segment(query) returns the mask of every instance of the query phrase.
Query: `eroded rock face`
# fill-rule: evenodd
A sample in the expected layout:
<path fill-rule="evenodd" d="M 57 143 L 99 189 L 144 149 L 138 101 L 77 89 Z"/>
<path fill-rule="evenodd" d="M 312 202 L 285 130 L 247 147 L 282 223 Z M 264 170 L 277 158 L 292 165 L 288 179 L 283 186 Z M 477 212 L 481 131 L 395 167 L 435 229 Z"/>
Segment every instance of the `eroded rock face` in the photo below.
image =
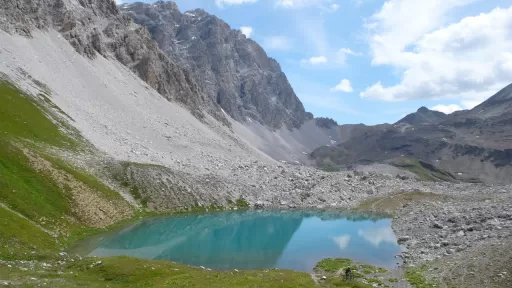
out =
<path fill-rule="evenodd" d="M 77 52 L 86 57 L 93 59 L 99 54 L 107 58 L 111 57 L 116 59 L 131 70 L 168 100 L 177 101 L 187 106 L 196 117 L 203 120 L 205 111 L 227 125 L 229 124 L 219 106 L 208 99 L 189 71 L 165 55 L 153 40 L 146 28 L 133 23 L 130 17 L 120 14 L 114 0 L 5 0 L 0 11 L 0 28 L 8 33 L 31 37 L 31 32 L 35 29 L 54 29 L 60 32 L 64 38 L 70 42 Z"/>
<path fill-rule="evenodd" d="M 286 77 L 275 60 L 268 57 L 263 49 L 255 42 L 249 39 L 238 30 L 233 30 L 223 21 L 201 9 L 186 12 L 182 14 L 175 3 L 159 1 L 153 4 L 137 3 L 120 6 L 120 11 L 133 19 L 136 23 L 146 27 L 159 46 L 170 58 L 191 71 L 199 85 L 213 103 L 220 105 L 224 111 L 237 121 L 243 122 L 249 119 L 257 121 L 266 126 L 277 129 L 285 125 L 289 128 L 298 127 L 313 116 L 309 113 L 306 113 L 302 104 L 295 94 Z"/>
<path fill-rule="evenodd" d="M 299 127 L 307 120 L 312 118 L 311 114 L 304 111 L 304 107 L 295 94 L 279 65 L 274 59 L 269 58 L 261 47 L 237 30 L 232 30 L 225 22 L 199 9 L 182 14 L 174 2 L 159 2 L 151 4 L 138 3 L 117 7 L 114 0 L 5 0 L 0 11 L 0 29 L 10 33 L 31 37 L 33 29 L 54 29 L 60 32 L 80 54 L 92 59 L 99 54 L 106 58 L 113 57 L 130 69 L 168 100 L 177 101 L 187 106 L 197 118 L 204 119 L 205 112 L 229 126 L 225 113 L 240 122 L 255 120 L 270 128 Z"/>

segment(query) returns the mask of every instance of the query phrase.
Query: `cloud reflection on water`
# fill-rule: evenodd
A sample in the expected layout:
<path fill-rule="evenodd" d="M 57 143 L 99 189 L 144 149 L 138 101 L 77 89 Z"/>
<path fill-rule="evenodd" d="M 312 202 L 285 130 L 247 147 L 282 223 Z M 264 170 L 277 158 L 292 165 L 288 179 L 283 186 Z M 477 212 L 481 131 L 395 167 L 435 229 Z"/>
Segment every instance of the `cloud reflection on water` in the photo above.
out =
<path fill-rule="evenodd" d="M 339 235 L 341 236 L 331 237 L 331 238 L 341 250 L 343 250 L 348 247 L 351 237 L 350 235 Z"/>
<path fill-rule="evenodd" d="M 380 228 L 372 229 L 359 229 L 358 231 L 358 235 L 376 247 L 380 246 L 381 243 L 385 242 L 393 244 L 396 244 L 397 240 L 395 235 L 391 227 L 378 227 Z"/>

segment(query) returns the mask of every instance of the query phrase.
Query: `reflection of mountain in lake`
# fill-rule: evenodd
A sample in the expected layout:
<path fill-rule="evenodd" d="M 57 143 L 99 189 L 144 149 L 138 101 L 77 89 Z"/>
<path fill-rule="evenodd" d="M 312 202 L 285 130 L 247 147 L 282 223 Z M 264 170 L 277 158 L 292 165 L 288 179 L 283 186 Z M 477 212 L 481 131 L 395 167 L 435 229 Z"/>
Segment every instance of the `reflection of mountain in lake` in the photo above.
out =
<path fill-rule="evenodd" d="M 358 213 L 345 213 L 337 211 L 238 211 L 196 215 L 187 215 L 176 217 L 161 217 L 143 221 L 125 228 L 120 231 L 115 231 L 90 239 L 78 248 L 82 255 L 97 256 L 107 256 L 124 255 L 149 259 L 169 260 L 195 266 L 203 266 L 219 270 L 230 269 L 254 269 L 277 268 L 311 272 L 316 263 L 325 258 L 348 258 L 365 263 L 392 269 L 397 264 L 394 256 L 402 251 L 391 228 L 391 220 L 377 215 Z"/>
<path fill-rule="evenodd" d="M 301 224 L 302 218 L 295 214 L 281 213 L 265 213 L 254 212 L 250 213 L 227 213 L 203 215 L 195 215 L 173 218 L 162 218 L 143 222 L 110 238 L 104 239 L 100 244 L 91 254 L 99 256 L 124 255 L 153 259 L 169 260 L 192 265 L 200 265 L 220 269 L 234 267 L 242 269 L 249 269 L 273 266 L 292 237 Z"/>

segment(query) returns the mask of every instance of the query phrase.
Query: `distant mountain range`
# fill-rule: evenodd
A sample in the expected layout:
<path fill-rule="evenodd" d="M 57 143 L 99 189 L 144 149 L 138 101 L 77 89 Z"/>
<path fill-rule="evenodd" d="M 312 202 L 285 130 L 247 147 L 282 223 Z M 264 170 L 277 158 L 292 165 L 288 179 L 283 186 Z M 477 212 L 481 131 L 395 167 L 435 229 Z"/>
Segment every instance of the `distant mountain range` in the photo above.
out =
<path fill-rule="evenodd" d="M 407 158 L 424 161 L 451 172 L 463 180 L 480 181 L 512 181 L 512 113 L 512 83 L 478 106 L 470 110 L 458 111 L 449 115 L 422 107 L 415 112 L 406 116 L 394 124 L 384 124 L 375 126 L 357 125 L 339 125 L 341 143 L 333 147 L 320 147 L 310 154 L 320 166 L 324 162 L 342 166 L 358 164 L 383 163 L 395 163 L 396 159 Z"/>

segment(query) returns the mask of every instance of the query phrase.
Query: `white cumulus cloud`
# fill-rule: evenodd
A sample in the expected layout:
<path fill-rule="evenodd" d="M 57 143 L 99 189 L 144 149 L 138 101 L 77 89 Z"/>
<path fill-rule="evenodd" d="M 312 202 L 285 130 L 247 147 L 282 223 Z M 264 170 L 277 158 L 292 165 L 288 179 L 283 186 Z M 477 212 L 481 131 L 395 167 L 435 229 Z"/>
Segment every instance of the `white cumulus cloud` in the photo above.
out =
<path fill-rule="evenodd" d="M 351 49 L 347 48 L 342 48 L 338 50 L 336 54 L 336 63 L 344 65 L 346 62 L 349 55 L 354 56 L 359 56 L 362 54 L 352 51 Z"/>
<path fill-rule="evenodd" d="M 250 38 L 253 32 L 253 28 L 249 26 L 242 26 L 241 28 L 240 26 L 240 31 L 248 38 Z"/>
<path fill-rule="evenodd" d="M 306 63 L 314 65 L 322 64 L 326 64 L 328 61 L 327 57 L 323 56 L 318 56 L 316 57 L 312 57 L 308 59 L 304 59 L 300 61 L 303 63 Z"/>
<path fill-rule="evenodd" d="M 291 44 L 289 39 L 287 37 L 283 36 L 269 36 L 264 38 L 263 45 L 266 49 L 273 50 L 288 50 L 291 48 Z"/>
<path fill-rule="evenodd" d="M 460 106 L 456 104 L 451 104 L 445 105 L 441 104 L 432 107 L 431 110 L 433 110 L 445 113 L 446 114 L 450 114 L 456 111 L 459 111 L 464 109 Z"/>
<path fill-rule="evenodd" d="M 254 3 L 258 1 L 259 0 L 215 0 L 216 5 L 219 7 L 223 7 L 226 5 L 237 5 L 250 3 Z"/>
<path fill-rule="evenodd" d="M 332 87 L 331 92 L 344 92 L 348 93 L 353 92 L 353 88 L 352 88 L 350 80 L 346 79 L 344 79 L 340 81 L 340 83 L 333 88 Z"/>
<path fill-rule="evenodd" d="M 379 81 L 362 92 L 360 97 L 392 101 L 419 99 L 457 99 L 461 101 L 460 107 L 469 108 L 491 96 L 512 81 L 512 7 L 505 9 L 497 8 L 487 13 L 464 18 L 447 26 L 447 15 L 456 8 L 473 2 L 476 0 L 434 0 L 430 1 L 416 0 L 388 0 L 379 12 L 374 15 L 367 24 L 370 34 L 370 48 L 372 55 L 372 65 L 389 65 L 403 72 L 401 81 L 397 85 L 385 86 Z"/>

